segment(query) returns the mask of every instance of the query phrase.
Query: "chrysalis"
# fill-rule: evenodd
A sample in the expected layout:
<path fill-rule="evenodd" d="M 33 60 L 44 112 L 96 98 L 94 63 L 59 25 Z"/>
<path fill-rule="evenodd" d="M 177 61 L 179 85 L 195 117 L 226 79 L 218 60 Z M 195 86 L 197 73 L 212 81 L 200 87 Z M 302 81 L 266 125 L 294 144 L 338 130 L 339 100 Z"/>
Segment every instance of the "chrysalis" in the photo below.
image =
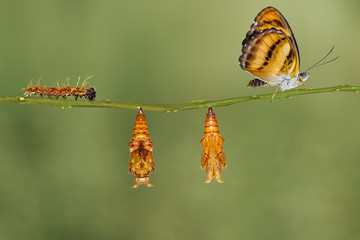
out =
<path fill-rule="evenodd" d="M 210 106 L 206 116 L 204 136 L 201 141 L 202 150 L 201 169 L 206 169 L 207 173 L 207 179 L 204 183 L 210 183 L 212 179 L 216 179 L 219 183 L 223 183 L 223 180 L 221 180 L 221 172 L 222 168 L 226 168 L 226 160 L 224 152 L 223 153 L 224 140 L 221 135 L 220 136 L 216 118 L 212 108 Z"/>
<path fill-rule="evenodd" d="M 133 173 L 135 177 L 135 185 L 132 187 L 137 189 L 139 185 L 144 184 L 148 187 L 152 187 L 149 181 L 149 177 L 150 173 L 155 172 L 155 163 L 153 157 L 153 144 L 148 134 L 148 127 L 146 121 L 145 115 L 141 107 L 139 107 L 139 110 L 136 116 L 135 124 L 134 126 L 133 137 L 129 143 L 130 155 L 129 166 L 129 173 Z"/>

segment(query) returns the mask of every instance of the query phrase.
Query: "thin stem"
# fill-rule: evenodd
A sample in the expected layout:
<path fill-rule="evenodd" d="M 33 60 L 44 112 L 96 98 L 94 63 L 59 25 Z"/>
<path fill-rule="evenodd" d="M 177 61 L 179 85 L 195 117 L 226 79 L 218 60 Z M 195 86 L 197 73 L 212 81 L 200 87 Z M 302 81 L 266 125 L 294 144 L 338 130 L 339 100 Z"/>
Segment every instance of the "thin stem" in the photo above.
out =
<path fill-rule="evenodd" d="M 231 98 L 227 99 L 210 101 L 204 100 L 195 100 L 191 102 L 176 104 L 157 104 L 135 103 L 118 102 L 110 100 L 97 100 L 93 102 L 82 100 L 77 101 L 68 99 L 67 100 L 59 99 L 53 99 L 33 97 L 26 98 L 22 97 L 0 97 L 0 102 L 7 103 L 32 104 L 39 105 L 53 106 L 61 108 L 83 107 L 102 108 L 132 109 L 137 110 L 137 107 L 142 106 L 145 111 L 152 111 L 175 112 L 183 110 L 206 108 L 210 106 L 215 107 L 222 107 L 244 102 L 259 100 L 268 100 L 272 98 L 272 93 L 266 94 L 250 96 Z M 340 85 L 338 86 L 313 89 L 297 89 L 285 91 L 281 93 L 277 93 L 274 99 L 282 99 L 291 98 L 295 96 L 309 94 L 333 92 L 360 92 L 360 86 Z"/>

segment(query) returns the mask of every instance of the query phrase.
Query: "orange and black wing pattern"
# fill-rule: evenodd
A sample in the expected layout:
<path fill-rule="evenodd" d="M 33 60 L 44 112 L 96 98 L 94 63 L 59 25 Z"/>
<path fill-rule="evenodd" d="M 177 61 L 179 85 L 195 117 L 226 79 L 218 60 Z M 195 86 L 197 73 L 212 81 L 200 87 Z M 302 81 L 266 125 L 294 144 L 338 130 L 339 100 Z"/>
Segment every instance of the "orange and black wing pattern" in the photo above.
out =
<path fill-rule="evenodd" d="M 249 72 L 260 80 L 264 81 L 268 84 L 261 84 L 261 86 L 268 86 L 277 85 L 284 77 L 283 75 L 294 77 L 299 71 L 300 58 L 296 41 L 289 25 L 286 20 L 278 10 L 272 7 L 264 8 L 255 18 L 254 21 L 246 35 L 246 36 L 242 43 L 242 53 L 238 60 L 241 68 Z M 253 87 L 253 85 L 249 83 L 248 87 Z"/>

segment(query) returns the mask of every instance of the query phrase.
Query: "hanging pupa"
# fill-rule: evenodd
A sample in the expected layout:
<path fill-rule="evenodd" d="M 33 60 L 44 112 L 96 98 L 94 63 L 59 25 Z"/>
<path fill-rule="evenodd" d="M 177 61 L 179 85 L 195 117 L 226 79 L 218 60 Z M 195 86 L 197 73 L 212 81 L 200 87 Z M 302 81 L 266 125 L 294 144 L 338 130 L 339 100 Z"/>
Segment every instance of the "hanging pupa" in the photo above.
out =
<path fill-rule="evenodd" d="M 217 121 L 213 110 L 210 106 L 206 115 L 205 128 L 204 135 L 201 141 L 202 152 L 201 165 L 201 169 L 206 169 L 207 173 L 207 179 L 204 183 L 210 183 L 212 179 L 216 179 L 220 183 L 225 182 L 221 178 L 221 172 L 222 168 L 226 168 L 226 160 L 224 152 L 223 153 L 224 140 L 220 134 L 219 135 L 219 130 Z"/>
<path fill-rule="evenodd" d="M 149 178 L 150 173 L 155 172 L 155 163 L 153 157 L 153 143 L 150 138 L 148 134 L 148 128 L 146 120 L 145 115 L 141 107 L 140 106 L 137 114 L 134 127 L 133 136 L 128 145 L 130 150 L 130 158 L 128 166 L 129 168 L 129 173 L 133 173 L 135 177 L 135 184 L 132 188 L 138 188 L 139 185 L 144 184 L 148 187 L 152 187 L 149 181 L 150 177 Z"/>

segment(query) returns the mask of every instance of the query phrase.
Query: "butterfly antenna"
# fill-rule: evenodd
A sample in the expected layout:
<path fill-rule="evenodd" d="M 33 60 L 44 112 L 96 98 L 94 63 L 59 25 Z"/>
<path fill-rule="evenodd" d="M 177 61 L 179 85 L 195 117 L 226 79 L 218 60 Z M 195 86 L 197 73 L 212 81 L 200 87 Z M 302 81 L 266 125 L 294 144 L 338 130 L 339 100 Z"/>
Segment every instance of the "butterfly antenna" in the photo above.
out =
<path fill-rule="evenodd" d="M 314 68 L 327 64 L 336 60 L 340 57 L 338 56 L 333 59 L 318 65 L 311 68 Z"/>
<path fill-rule="evenodd" d="M 320 63 L 324 60 L 330 55 L 334 48 L 334 45 L 329 52 L 320 60 L 305 71 L 306 72 L 307 72 L 312 69 L 318 67 L 329 63 L 334 61 L 339 58 L 339 56 L 335 57 L 335 58 L 324 63 Z"/>

